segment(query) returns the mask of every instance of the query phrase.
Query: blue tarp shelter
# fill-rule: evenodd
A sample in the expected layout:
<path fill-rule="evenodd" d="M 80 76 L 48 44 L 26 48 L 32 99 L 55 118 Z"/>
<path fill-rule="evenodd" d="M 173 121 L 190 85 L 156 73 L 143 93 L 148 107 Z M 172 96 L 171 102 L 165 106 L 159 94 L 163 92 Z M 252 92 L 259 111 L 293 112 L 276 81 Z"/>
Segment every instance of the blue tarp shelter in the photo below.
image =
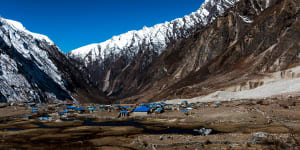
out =
<path fill-rule="evenodd" d="M 78 111 L 83 111 L 83 108 L 81 107 L 76 107 L 75 110 Z"/>
<path fill-rule="evenodd" d="M 134 112 L 148 112 L 151 110 L 147 107 L 143 106 L 139 107 L 138 107 L 134 109 Z"/>
<path fill-rule="evenodd" d="M 51 119 L 51 117 L 40 117 L 40 120 L 47 120 Z"/>
<path fill-rule="evenodd" d="M 124 110 L 120 112 L 122 113 L 120 114 L 125 114 L 125 116 L 128 112 L 125 110 Z"/>
<path fill-rule="evenodd" d="M 129 109 L 131 107 L 129 106 L 124 106 L 121 108 L 125 109 Z"/>
<path fill-rule="evenodd" d="M 182 112 L 187 113 L 189 111 L 185 110 L 182 110 Z"/>
<path fill-rule="evenodd" d="M 33 106 L 37 105 L 35 104 L 37 103 L 31 102 L 29 103 L 28 104 L 28 105 Z"/>
<path fill-rule="evenodd" d="M 32 113 L 34 113 L 38 111 L 38 108 L 33 108 L 32 111 Z"/>
<path fill-rule="evenodd" d="M 160 113 L 162 113 L 163 109 L 161 108 L 157 108 L 155 111 L 155 112 Z"/>
<path fill-rule="evenodd" d="M 67 106 L 67 109 L 76 109 L 76 107 L 74 106 Z"/>

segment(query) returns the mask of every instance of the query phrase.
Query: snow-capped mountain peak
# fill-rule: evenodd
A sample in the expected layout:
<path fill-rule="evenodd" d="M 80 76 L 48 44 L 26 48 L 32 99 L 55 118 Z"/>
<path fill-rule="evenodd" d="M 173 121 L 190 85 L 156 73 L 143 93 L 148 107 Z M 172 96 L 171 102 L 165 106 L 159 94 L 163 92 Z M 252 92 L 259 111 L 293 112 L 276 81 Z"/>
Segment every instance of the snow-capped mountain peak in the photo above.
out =
<path fill-rule="evenodd" d="M 1 24 L 2 23 L 6 24 L 13 28 L 17 31 L 25 32 L 26 33 L 32 36 L 33 36 L 33 38 L 40 40 L 44 40 L 49 43 L 49 44 L 54 45 L 54 42 L 47 37 L 47 36 L 40 34 L 31 32 L 26 29 L 23 25 L 23 24 L 17 21 L 8 19 L 3 19 L 5 18 L 0 17 Z"/>
<path fill-rule="evenodd" d="M 13 20 L 7 19 L 6 19 L 0 18 L 4 20 L 9 24 L 11 25 L 16 29 L 21 30 L 25 30 L 25 27 L 19 22 Z"/>
<path fill-rule="evenodd" d="M 228 8 L 234 5 L 238 0 L 206 0 L 197 11 L 190 14 L 182 18 L 178 18 L 172 21 L 159 24 L 152 27 L 144 27 L 140 30 L 135 30 L 122 34 L 118 36 L 114 36 L 110 39 L 104 42 L 97 44 L 93 44 L 78 48 L 70 52 L 69 55 L 72 57 L 82 60 L 84 63 L 86 65 L 92 62 L 97 61 L 105 60 L 113 55 L 114 57 L 121 56 L 125 56 L 130 59 L 136 55 L 139 51 L 150 50 L 154 53 L 161 54 L 172 40 L 176 40 L 180 38 L 186 38 L 194 30 L 196 25 L 200 26 L 204 26 L 212 22 L 216 17 L 224 12 Z"/>
<path fill-rule="evenodd" d="M 8 19 L 0 18 L 0 87 L 0 98 L 9 101 L 25 101 L 32 100 L 41 101 L 51 97 L 55 97 L 59 99 L 64 99 L 61 97 L 72 99 L 66 90 L 65 84 L 66 85 L 58 66 L 54 62 L 52 58 L 64 55 L 54 43 L 46 36 L 28 31 L 21 23 Z"/>

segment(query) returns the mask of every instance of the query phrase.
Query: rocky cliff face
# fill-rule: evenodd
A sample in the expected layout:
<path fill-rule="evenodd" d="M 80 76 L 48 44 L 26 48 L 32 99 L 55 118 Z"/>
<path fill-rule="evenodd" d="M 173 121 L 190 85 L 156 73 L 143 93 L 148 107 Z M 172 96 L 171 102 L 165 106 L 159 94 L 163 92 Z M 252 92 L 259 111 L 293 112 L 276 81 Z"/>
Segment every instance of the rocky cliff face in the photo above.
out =
<path fill-rule="evenodd" d="M 266 73 L 283 70 L 296 65 L 299 61 L 299 35 L 298 28 L 299 3 L 295 0 L 242 0 L 238 2 L 234 1 L 221 1 L 207 0 L 197 12 L 182 19 L 178 19 L 169 23 L 159 25 L 149 29 L 145 28 L 140 31 L 133 31 L 112 39 L 100 44 L 92 45 L 78 49 L 70 53 L 71 56 L 78 59 L 88 67 L 94 81 L 96 81 L 99 88 L 112 98 L 129 102 L 167 99 L 185 97 L 193 97 L 207 94 L 230 86 L 243 84 L 249 80 L 260 78 Z M 171 24 L 177 22 L 191 20 L 186 18 L 193 18 L 194 22 L 190 26 L 183 25 L 188 23 L 181 23 L 180 30 L 168 30 Z M 144 42 L 157 37 L 143 33 L 154 33 L 153 35 L 160 35 L 156 41 L 163 41 L 159 44 L 154 44 L 158 42 Z M 156 33 L 162 29 L 160 26 L 164 26 L 164 36 Z M 195 21 L 198 15 L 199 20 Z M 136 37 L 143 37 L 137 40 Z M 180 35 L 175 37 L 170 35 Z M 176 28 L 174 24 L 172 26 Z"/>
<path fill-rule="evenodd" d="M 77 101 L 73 98 L 72 93 L 77 93 L 76 97 L 79 93 L 75 90 L 82 89 L 88 89 L 90 86 L 88 75 L 81 72 L 85 69 L 79 70 L 76 66 L 76 61 L 70 59 L 63 53 L 59 49 L 48 37 L 39 34 L 33 33 L 25 29 L 21 23 L 11 20 L 0 18 L 0 97 L 1 101 L 30 101 L 45 102 L 51 100 L 72 100 Z"/>
<path fill-rule="evenodd" d="M 74 50 L 69 53 L 70 56 L 82 62 L 81 63 L 88 67 L 92 80 L 95 81 L 98 87 L 109 96 L 117 98 L 121 98 L 133 95 L 142 88 L 144 88 L 140 82 L 135 76 L 145 76 L 141 74 L 146 73 L 147 68 L 156 60 L 169 44 L 173 43 L 178 40 L 186 38 L 194 32 L 202 28 L 213 21 L 227 9 L 234 5 L 237 0 L 206 0 L 199 10 L 183 18 L 179 18 L 172 21 L 161 24 L 159 24 L 149 28 L 145 27 L 141 30 L 137 31 L 131 31 L 120 36 L 116 36 L 111 39 L 99 44 L 93 44 Z"/>
<path fill-rule="evenodd" d="M 169 47 L 152 70 L 152 76 L 158 76 L 158 82 L 154 82 L 158 88 L 152 88 L 150 93 L 156 92 L 158 96 L 153 97 L 152 99 L 165 99 L 193 97 L 204 95 L 231 86 L 244 84 L 249 80 L 263 78 L 269 73 L 280 71 L 299 65 L 300 40 L 299 23 L 299 11 L 300 3 L 296 0 L 271 0 L 267 1 L 261 0 L 242 0 L 215 20 L 212 24 L 197 32 L 185 40 L 178 41 Z M 156 73 L 161 71 L 161 74 Z M 162 68 L 157 66 L 163 66 Z"/>
<path fill-rule="evenodd" d="M 130 85 L 121 90 L 128 93 L 137 89 L 135 96 L 131 96 L 122 100 L 125 102 L 146 101 L 151 100 L 155 101 L 159 100 L 179 98 L 190 98 L 204 95 L 233 86 L 242 86 L 249 81 L 264 78 L 270 73 L 284 70 L 299 65 L 299 57 L 300 47 L 299 42 L 300 38 L 299 29 L 299 2 L 295 0 L 271 0 L 267 1 L 261 0 L 243 0 L 240 1 L 209 25 L 195 32 L 186 39 L 180 39 L 175 42 L 170 44 L 164 52 L 158 57 L 143 71 L 137 71 L 137 68 L 127 69 L 123 70 L 125 78 L 120 79 L 117 81 L 124 81 L 125 85 Z M 264 83 L 254 83 L 254 88 Z"/>

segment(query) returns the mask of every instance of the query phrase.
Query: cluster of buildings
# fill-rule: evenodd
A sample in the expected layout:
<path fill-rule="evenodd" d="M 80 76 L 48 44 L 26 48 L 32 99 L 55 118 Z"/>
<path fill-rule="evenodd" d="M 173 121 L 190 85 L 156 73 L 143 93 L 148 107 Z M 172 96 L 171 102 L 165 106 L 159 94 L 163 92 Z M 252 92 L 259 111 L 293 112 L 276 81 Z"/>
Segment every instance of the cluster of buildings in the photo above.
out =
<path fill-rule="evenodd" d="M 121 118 L 122 117 L 134 116 L 132 117 L 141 116 L 146 116 L 150 114 L 159 114 L 163 113 L 167 111 L 180 110 L 186 115 L 190 114 L 193 108 L 193 104 L 188 104 L 188 101 L 184 101 L 180 104 L 167 104 L 163 102 L 155 103 L 144 103 L 137 105 L 138 104 L 132 105 L 123 105 L 119 104 L 111 105 L 102 105 L 94 104 L 82 105 L 66 104 L 66 103 L 46 105 L 40 104 L 30 103 L 26 103 L 31 107 L 32 113 L 40 117 L 41 120 L 51 119 L 55 118 L 66 119 L 74 117 L 79 114 L 88 114 L 96 112 L 119 112 L 117 117 Z"/>
<path fill-rule="evenodd" d="M 47 104 L 37 104 L 33 102 L 29 103 L 27 103 L 27 104 L 31 110 L 32 117 L 33 116 L 35 116 L 40 118 L 40 120 L 65 119 L 75 119 L 76 115 L 81 114 L 93 113 L 93 112 L 97 110 L 97 106 L 96 104 L 92 104 L 83 106 L 79 105 L 75 105 L 72 103 L 67 103 Z"/>
<path fill-rule="evenodd" d="M 180 111 L 181 110 L 184 114 L 189 115 L 191 115 L 193 109 L 194 109 L 198 106 L 195 104 L 189 104 L 188 101 L 182 101 L 181 103 L 177 104 L 168 104 L 164 102 L 156 103 L 143 103 L 132 108 L 132 107 L 123 108 L 121 112 L 120 113 L 119 117 L 134 116 L 146 116 L 150 114 L 159 114 L 163 113 L 167 111 L 172 111 L 176 110 Z"/>
<path fill-rule="evenodd" d="M 141 116 L 146 116 L 150 114 L 159 114 L 163 113 L 167 111 L 174 111 L 176 110 L 181 112 L 186 115 L 192 115 L 192 110 L 202 106 L 208 104 L 190 103 L 189 105 L 188 101 L 182 101 L 181 103 L 175 104 L 168 104 L 164 102 L 152 103 L 147 103 L 127 105 L 123 105 L 119 104 L 111 105 L 87 104 L 76 104 L 64 102 L 60 103 L 52 104 L 44 104 L 32 102 L 24 103 L 14 103 L 14 105 L 25 107 L 26 110 L 31 110 L 31 115 L 25 115 L 26 118 L 38 117 L 42 120 L 63 119 L 74 119 L 81 114 L 90 114 L 96 112 L 116 112 L 119 118 L 123 117 L 134 116 L 132 117 Z M 219 101 L 214 105 L 218 106 L 222 105 Z M 8 104 L 11 105 L 13 104 Z"/>

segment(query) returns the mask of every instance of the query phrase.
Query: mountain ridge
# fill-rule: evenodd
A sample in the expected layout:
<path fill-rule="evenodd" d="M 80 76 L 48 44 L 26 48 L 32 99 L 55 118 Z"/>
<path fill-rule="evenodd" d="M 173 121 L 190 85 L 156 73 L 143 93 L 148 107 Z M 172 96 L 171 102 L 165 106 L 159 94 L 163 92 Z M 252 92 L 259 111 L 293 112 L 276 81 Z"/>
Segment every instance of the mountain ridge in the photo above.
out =
<path fill-rule="evenodd" d="M 91 80 L 95 82 L 98 88 L 102 90 L 108 96 L 117 99 L 133 95 L 144 87 L 141 86 L 141 82 L 145 82 L 132 78 L 136 74 L 142 74 L 160 55 L 168 46 L 177 41 L 185 39 L 197 30 L 203 28 L 214 20 L 226 10 L 234 5 L 238 0 L 206 0 L 201 6 L 199 10 L 188 16 L 163 24 L 159 24 L 149 28 L 144 28 L 144 30 L 135 31 L 131 31 L 99 44 L 93 44 L 86 47 L 75 50 L 68 53 L 69 56 L 79 61 L 84 66 L 88 68 L 89 73 L 91 76 Z M 128 79 L 128 75 L 130 71 L 131 76 L 129 80 Z M 127 80 L 131 82 L 133 84 L 127 83 Z"/>
<path fill-rule="evenodd" d="M 94 88 L 86 72 L 84 67 L 79 67 L 78 63 L 70 58 L 57 47 L 54 42 L 50 40 L 47 36 L 28 31 L 20 22 L 0 17 L 0 84 L 2 88 L 0 88 L 0 97 L 1 101 L 27 101 L 46 102 L 60 100 L 69 100 L 74 102 L 78 102 L 75 97 L 81 97 L 82 93 L 90 93 Z M 99 94 L 94 94 L 99 100 L 103 99 L 103 103 L 106 99 Z"/>
<path fill-rule="evenodd" d="M 75 58 L 82 60 L 87 66 L 87 63 L 91 63 L 94 61 L 102 61 L 107 58 L 110 54 L 119 55 L 127 55 L 131 58 L 137 54 L 141 50 L 147 48 L 151 49 L 159 55 L 167 46 L 170 42 L 178 39 L 187 37 L 194 29 L 197 24 L 204 26 L 212 22 L 216 17 L 224 12 L 228 8 L 235 4 L 239 0 L 206 0 L 197 11 L 183 17 L 175 19 L 169 22 L 167 20 L 165 23 L 157 24 L 152 27 L 144 27 L 140 30 L 132 30 L 118 36 L 114 36 L 110 39 L 100 43 L 96 43 L 81 47 L 70 51 L 69 55 Z"/>

